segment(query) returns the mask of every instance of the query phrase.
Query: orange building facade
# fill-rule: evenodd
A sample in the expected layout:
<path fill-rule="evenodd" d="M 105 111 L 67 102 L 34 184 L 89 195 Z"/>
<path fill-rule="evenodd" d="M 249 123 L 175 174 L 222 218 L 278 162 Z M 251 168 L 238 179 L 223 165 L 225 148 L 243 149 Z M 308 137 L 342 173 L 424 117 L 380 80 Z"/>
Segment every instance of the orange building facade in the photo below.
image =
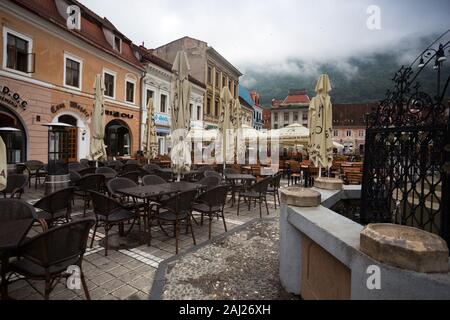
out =
<path fill-rule="evenodd" d="M 9 127 L 18 128 L 19 132 L 0 132 L 7 145 L 8 163 L 12 164 L 32 160 L 47 161 L 48 128 L 42 125 L 51 122 L 63 122 L 71 124 L 68 147 L 70 160 L 74 161 L 88 157 L 92 126 L 91 121 L 93 105 L 94 80 L 97 74 L 102 74 L 105 82 L 105 102 L 106 118 L 105 140 L 109 156 L 121 156 L 134 155 L 139 149 L 140 140 L 141 82 L 144 70 L 140 63 L 133 44 L 114 27 L 108 20 L 97 16 L 75 1 L 51 0 L 29 1 L 1 1 L 0 6 L 0 128 Z M 69 29 L 66 23 L 68 17 L 64 15 L 68 6 L 75 3 L 81 7 L 81 15 L 77 17 L 81 23 L 81 29 Z"/>

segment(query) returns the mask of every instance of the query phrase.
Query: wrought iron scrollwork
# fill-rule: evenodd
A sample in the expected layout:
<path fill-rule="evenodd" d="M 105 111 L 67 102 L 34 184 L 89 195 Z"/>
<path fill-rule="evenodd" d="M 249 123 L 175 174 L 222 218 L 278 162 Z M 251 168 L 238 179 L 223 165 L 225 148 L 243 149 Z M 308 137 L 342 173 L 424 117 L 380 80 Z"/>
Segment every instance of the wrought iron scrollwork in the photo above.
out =
<path fill-rule="evenodd" d="M 442 88 L 443 66 L 450 43 L 445 41 L 434 47 L 425 49 L 410 67 L 401 67 L 393 78 L 393 88 L 387 91 L 385 98 L 372 113 L 367 115 L 367 125 L 361 215 L 362 223 L 381 222 L 391 222 L 413 226 L 441 235 L 450 245 L 450 161 L 450 136 L 449 101 L 444 100 L 449 84 L 450 75 Z M 421 74 L 425 67 L 433 63 L 436 74 L 436 92 L 430 93 L 422 89 L 419 80 Z M 441 41 L 450 35 L 450 30 L 437 40 Z"/>

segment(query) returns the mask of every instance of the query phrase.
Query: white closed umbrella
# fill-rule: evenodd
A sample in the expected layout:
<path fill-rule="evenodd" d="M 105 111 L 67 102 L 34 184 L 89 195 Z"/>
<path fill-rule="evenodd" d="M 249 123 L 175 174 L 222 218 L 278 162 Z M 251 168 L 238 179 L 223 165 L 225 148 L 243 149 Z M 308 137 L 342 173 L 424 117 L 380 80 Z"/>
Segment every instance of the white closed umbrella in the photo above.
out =
<path fill-rule="evenodd" d="M 145 131 L 144 135 L 145 141 L 145 155 L 149 160 L 156 158 L 158 151 L 158 144 L 156 130 L 156 126 L 154 118 L 154 107 L 153 100 L 154 99 L 150 98 L 147 104 L 147 121 L 145 127 Z"/>
<path fill-rule="evenodd" d="M 184 51 L 179 51 L 176 56 L 172 71 L 173 73 L 171 85 L 171 93 L 172 137 L 171 159 L 174 172 L 177 176 L 177 180 L 180 181 L 181 175 L 190 171 L 190 167 L 192 163 L 191 156 L 191 147 L 187 141 L 187 135 L 190 125 L 190 111 L 189 102 L 191 90 L 191 85 L 188 78 L 189 76 L 190 67 L 188 62 L 187 55 Z"/>
<path fill-rule="evenodd" d="M 106 159 L 107 156 L 104 142 L 105 130 L 105 122 L 104 93 L 105 89 L 103 80 L 101 75 L 97 74 L 94 85 L 94 101 L 92 121 L 93 123 L 93 133 L 92 138 L 90 142 L 90 154 L 91 160 L 96 161 Z"/>
<path fill-rule="evenodd" d="M 310 139 L 308 147 L 309 151 L 310 159 L 314 164 L 316 166 L 323 167 L 328 169 L 332 167 L 333 153 L 332 128 L 332 107 L 331 98 L 328 93 L 332 90 L 328 75 L 322 74 L 319 79 L 315 88 L 316 96 L 311 101 L 309 109 L 309 117 Z M 319 170 L 319 176 L 321 176 L 321 170 Z"/>
<path fill-rule="evenodd" d="M 4 190 L 6 188 L 7 184 L 7 163 L 6 146 L 3 140 L 4 139 L 0 137 L 0 191 Z"/>

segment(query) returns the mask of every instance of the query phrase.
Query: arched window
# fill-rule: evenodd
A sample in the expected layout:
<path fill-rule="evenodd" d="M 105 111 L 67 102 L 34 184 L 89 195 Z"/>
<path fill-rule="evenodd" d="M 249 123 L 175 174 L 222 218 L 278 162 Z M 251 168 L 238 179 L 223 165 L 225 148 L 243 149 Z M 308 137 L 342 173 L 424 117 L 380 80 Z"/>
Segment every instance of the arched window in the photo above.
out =
<path fill-rule="evenodd" d="M 130 130 L 126 123 L 122 121 L 118 120 L 113 120 L 107 124 L 105 130 L 105 144 L 107 147 L 107 152 L 108 156 L 122 156 L 131 155 L 131 135 Z"/>

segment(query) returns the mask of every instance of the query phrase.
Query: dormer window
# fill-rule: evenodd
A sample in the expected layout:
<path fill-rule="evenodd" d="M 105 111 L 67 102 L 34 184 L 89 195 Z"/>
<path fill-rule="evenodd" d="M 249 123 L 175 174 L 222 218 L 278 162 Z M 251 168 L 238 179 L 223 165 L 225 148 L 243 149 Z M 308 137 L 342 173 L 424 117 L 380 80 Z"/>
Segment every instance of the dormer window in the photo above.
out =
<path fill-rule="evenodd" d="M 120 37 L 115 36 L 114 39 L 114 49 L 120 53 L 122 52 L 122 41 Z"/>

